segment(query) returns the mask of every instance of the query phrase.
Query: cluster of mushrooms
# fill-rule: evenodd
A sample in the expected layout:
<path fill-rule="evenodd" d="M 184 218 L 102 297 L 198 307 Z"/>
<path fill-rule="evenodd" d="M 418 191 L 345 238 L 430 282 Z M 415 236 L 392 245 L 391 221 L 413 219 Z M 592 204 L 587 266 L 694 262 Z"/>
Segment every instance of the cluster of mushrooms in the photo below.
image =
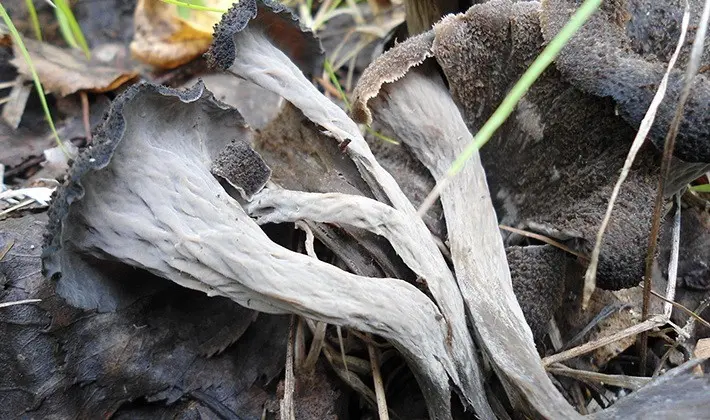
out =
<path fill-rule="evenodd" d="M 212 66 L 282 96 L 287 102 L 278 116 L 259 132 L 250 127 L 237 109 L 220 102 L 200 83 L 184 91 L 144 83 L 132 87 L 115 99 L 91 146 L 74 162 L 66 182 L 53 201 L 43 255 L 44 271 L 70 305 L 110 312 L 134 302 L 135 296 L 115 270 L 116 264 L 142 269 L 185 287 L 228 298 L 246 308 L 270 314 L 292 314 L 373 334 L 388 340 L 405 357 L 423 392 L 431 419 L 450 419 L 452 394 L 481 418 L 497 417 L 485 387 L 491 374 L 501 382 L 511 407 L 531 418 L 576 418 L 580 416 L 557 389 L 542 366 L 535 344 L 562 300 L 566 280 L 587 262 L 549 245 L 522 246 L 518 235 L 500 235 L 499 222 L 551 236 L 582 254 L 589 254 L 619 169 L 665 69 L 670 45 L 644 43 L 659 22 L 630 18 L 630 10 L 641 10 L 653 1 L 613 1 L 605 3 L 519 103 L 514 114 L 443 190 L 440 204 L 422 218 L 416 210 L 433 183 L 446 177 L 448 168 L 536 56 L 566 22 L 578 3 L 572 0 L 529 1 L 492 0 L 438 21 L 432 28 L 395 45 L 367 68 L 354 91 L 352 117 L 323 95 L 309 79 L 323 62 L 319 43 L 284 6 L 272 1 L 240 0 L 215 28 L 214 41 L 206 57 Z M 634 286 L 641 280 L 660 159 L 657 148 L 643 148 L 623 188 L 602 247 L 597 285 L 613 290 Z M 710 165 L 710 83 L 703 74 L 696 76 L 678 137 L 670 197 Z M 341 260 L 338 266 L 276 244 L 261 227 L 273 223 L 298 223 Z M 674 70 L 649 139 L 661 148 L 684 81 L 680 70 Z M 647 408 L 670 410 L 672 402 L 652 398 L 664 384 L 643 388 L 595 417 L 631 416 L 645 399 Z M 394 150 L 368 145 L 357 123 L 364 123 L 403 144 Z M 418 161 L 417 174 L 396 170 L 405 161 Z M 689 393 L 707 393 L 710 384 L 698 380 Z M 701 2 L 692 0 L 692 16 L 699 17 Z M 669 39 L 679 29 L 668 24 Z"/>

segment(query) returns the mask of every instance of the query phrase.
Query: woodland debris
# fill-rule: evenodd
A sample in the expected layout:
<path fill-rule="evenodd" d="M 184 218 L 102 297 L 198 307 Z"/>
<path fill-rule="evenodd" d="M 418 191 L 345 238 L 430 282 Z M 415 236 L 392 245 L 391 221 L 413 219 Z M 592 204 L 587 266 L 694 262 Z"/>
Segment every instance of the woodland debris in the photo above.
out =
<path fill-rule="evenodd" d="M 116 266 L 112 272 L 125 288 L 140 292 L 136 285 L 145 284 L 139 299 L 119 310 L 108 313 L 86 312 L 70 307 L 55 291 L 56 282 L 47 281 L 41 273 L 42 236 L 46 228 L 47 214 L 29 215 L 0 221 L 0 244 L 11 239 L 15 244 L 0 261 L 0 278 L 4 277 L 6 286 L 0 293 L 0 303 L 41 298 L 41 302 L 2 308 L 0 312 L 0 329 L 5 339 L 0 346 L 0 366 L 4 373 L 2 380 L 4 404 L 0 408 L 0 415 L 5 418 L 24 416 L 93 417 L 96 413 L 117 414 L 127 409 L 137 413 L 150 410 L 153 405 L 162 407 L 185 398 L 211 413 L 209 406 L 192 398 L 192 393 L 202 389 L 206 400 L 216 400 L 244 415 L 260 416 L 267 396 L 262 390 L 257 405 L 248 406 L 262 379 L 270 380 L 279 374 L 278 361 L 284 358 L 288 319 L 253 312 L 222 298 L 213 298 L 179 287 L 140 270 L 120 271 Z M 144 403 L 124 407 L 124 403 L 143 399 Z M 21 383 L 26 392 L 12 392 Z"/>
<path fill-rule="evenodd" d="M 577 315 L 577 289 L 612 186 L 635 132 L 633 119 L 615 113 L 624 96 L 598 97 L 561 63 L 545 72 L 498 134 L 443 191 L 440 205 L 421 219 L 415 208 L 434 182 L 445 177 L 449 166 L 546 42 L 546 15 L 568 13 L 564 1 L 522 2 L 491 0 L 432 25 L 443 11 L 462 10 L 475 0 L 409 3 L 411 30 L 422 34 L 397 44 L 365 72 L 355 93 L 354 119 L 374 123 L 370 135 L 397 138 L 397 147 L 369 147 L 358 125 L 311 83 L 323 72 L 321 45 L 284 6 L 273 1 L 240 0 L 218 24 L 206 61 L 226 72 L 213 78 L 224 90 L 218 93 L 197 82 L 180 91 L 148 83 L 130 87 L 116 98 L 90 145 L 77 159 L 52 204 L 42 260 L 49 282 L 38 276 L 38 248 L 26 247 L 25 218 L 0 221 L 12 235 L 0 234 L 0 282 L 0 302 L 42 301 L 1 308 L 5 336 L 16 337 L 0 354 L 28 356 L 27 349 L 40 349 L 23 362 L 0 360 L 10 390 L 22 381 L 32 392 L 16 396 L 6 416 L 16 416 L 15 408 L 40 417 L 51 411 L 69 417 L 101 412 L 120 418 L 278 416 L 282 390 L 267 383 L 279 375 L 289 340 L 286 402 L 291 408 L 280 413 L 284 418 L 339 416 L 353 395 L 383 417 L 446 419 L 457 416 L 458 405 L 482 418 L 507 417 L 510 411 L 528 417 L 575 418 L 586 410 L 601 418 L 678 413 L 696 416 L 708 410 L 707 380 L 688 373 L 702 361 L 685 363 L 704 327 L 688 310 L 704 313 L 709 302 L 702 286 L 703 232 L 689 236 L 675 224 L 673 255 L 680 254 L 678 299 L 695 294 L 676 327 L 669 303 L 657 300 L 664 313 L 639 325 L 635 308 L 640 258 L 658 166 L 657 151 L 643 147 L 611 219 L 610 233 L 601 250 L 600 286 L 623 291 L 596 290 L 599 295 L 632 298 L 601 300 L 594 320 L 580 319 L 574 330 L 548 319 Z M 161 67 L 196 57 L 212 36 L 210 28 L 174 5 L 150 19 L 147 13 L 166 5 L 142 0 L 136 41 L 167 48 L 150 57 Z M 653 66 L 665 60 L 675 13 L 662 26 L 669 34 L 652 32 L 654 16 L 668 7 L 643 0 L 605 3 L 604 16 L 623 21 L 630 12 L 633 29 L 627 29 L 632 51 Z M 636 332 L 662 325 L 654 350 L 669 348 L 654 367 L 660 380 L 614 373 Z M 708 164 L 702 161 L 680 163 L 679 180 Z M 551 323 L 563 329 L 552 340 L 555 354 L 550 354 L 545 336 Z M 22 156 L 11 174 L 32 175 L 23 166 L 35 161 Z M 657 277 L 668 277 L 666 300 L 673 299 L 673 267 Z M 597 347 L 591 358 L 570 359 L 568 367 L 555 363 Z M 613 386 L 636 390 L 607 408 L 617 396 Z M 294 314 L 293 339 L 288 340 L 287 319 L 276 314 Z M 658 63 L 653 60 L 649 38 L 659 39 Z M 627 46 L 611 52 L 626 60 Z M 633 16 L 652 7 L 651 18 Z M 193 66 L 174 71 L 192 76 Z M 697 218 L 694 229 L 703 231 L 703 218 Z M 258 103 L 243 102 L 257 91 Z M 55 365 L 57 348 L 64 363 Z M 323 370 L 322 354 L 332 369 Z M 501 233 L 500 224 L 514 227 Z"/>
<path fill-rule="evenodd" d="M 93 92 L 105 92 L 112 91 L 137 77 L 138 73 L 132 70 L 118 68 L 110 63 L 102 62 L 95 58 L 88 61 L 81 51 L 64 49 L 49 44 L 27 39 L 24 42 L 46 93 L 56 93 L 63 96 L 69 95 L 82 90 Z M 33 80 L 29 67 L 15 46 L 15 57 L 12 62 L 27 80 Z"/>
<path fill-rule="evenodd" d="M 138 0 L 135 10 L 134 19 L 134 36 L 130 46 L 131 53 L 136 59 L 161 69 L 173 69 L 198 57 L 208 49 L 212 39 L 211 25 L 219 21 L 219 14 L 213 13 L 189 13 L 191 17 L 198 17 L 196 23 L 179 17 L 177 6 L 158 0 Z M 221 2 L 224 9 L 232 2 Z"/>

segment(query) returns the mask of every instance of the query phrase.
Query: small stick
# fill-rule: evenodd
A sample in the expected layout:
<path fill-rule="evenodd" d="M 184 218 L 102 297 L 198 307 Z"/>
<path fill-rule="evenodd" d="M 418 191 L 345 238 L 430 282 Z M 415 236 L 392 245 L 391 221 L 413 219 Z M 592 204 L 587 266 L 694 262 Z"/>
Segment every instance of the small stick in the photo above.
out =
<path fill-rule="evenodd" d="M 0 261 L 2 261 L 7 254 L 12 248 L 14 245 L 14 241 L 15 240 L 11 239 L 0 249 Z"/>
<path fill-rule="evenodd" d="M 660 315 L 656 315 L 645 321 L 605 337 L 592 341 L 562 352 L 543 358 L 542 363 L 545 368 L 554 363 L 560 362 L 586 354 L 596 349 L 607 345 L 629 336 L 635 335 L 654 328 L 665 323 L 665 319 Z"/>
<path fill-rule="evenodd" d="M 307 355 L 303 364 L 298 366 L 307 371 L 312 371 L 315 367 L 319 355 L 320 355 L 325 339 L 325 335 L 328 324 L 323 322 L 316 322 L 315 327 L 313 330 L 313 338 Z M 307 255 L 316 259 L 318 258 L 315 251 L 314 244 L 315 239 L 311 228 L 304 221 L 299 221 L 294 225 L 306 233 L 306 237 L 304 243 Z M 307 324 L 310 321 L 306 320 Z"/>
<path fill-rule="evenodd" d="M 558 248 L 583 260 L 589 261 L 589 257 L 577 251 L 575 251 L 565 245 L 550 238 L 536 233 L 530 232 L 512 227 L 504 225 L 499 225 L 499 228 L 523 236 L 539 240 L 545 243 Z"/>
<path fill-rule="evenodd" d="M 654 122 L 657 111 L 665 95 L 669 77 L 684 44 L 690 16 L 689 5 L 686 0 L 684 13 L 681 25 L 681 31 L 676 48 L 668 63 L 665 74 L 662 79 L 636 134 L 623 167 L 608 202 L 606 212 L 598 231 L 590 263 L 585 274 L 585 299 L 589 299 L 596 286 L 596 273 L 600 255 L 603 237 L 611 217 L 612 210 L 619 194 L 621 186 L 626 179 L 637 154 L 644 142 Z"/>
<path fill-rule="evenodd" d="M 294 400 L 295 386 L 295 381 L 293 363 L 294 349 L 295 315 L 292 315 L 290 323 L 287 347 L 285 371 L 284 388 L 284 395 L 280 405 L 280 420 L 295 420 Z"/>
<path fill-rule="evenodd" d="M 342 358 L 345 371 L 349 373 L 346 360 L 345 353 L 344 345 L 342 335 L 342 331 L 340 326 L 336 326 L 336 329 L 340 347 L 341 355 Z"/>
<path fill-rule="evenodd" d="M 300 368 L 304 363 L 305 358 L 307 357 L 306 352 L 305 336 L 303 326 L 303 318 L 297 317 L 295 334 L 294 343 L 294 352 L 293 363 L 296 368 Z"/>
<path fill-rule="evenodd" d="M 568 367 L 560 364 L 556 364 L 547 368 L 547 371 L 551 373 L 585 381 L 592 381 L 633 390 L 638 390 L 652 380 L 652 378 L 644 377 L 639 377 L 623 375 L 612 375 L 574 369 Z"/>
<path fill-rule="evenodd" d="M 647 331 L 670 322 L 670 311 L 664 310 L 663 314 L 653 316 L 634 326 L 625 329 L 616 333 L 545 358 L 542 361 L 544 366 L 546 367 L 553 363 L 559 362 L 582 355 L 621 339 L 629 336 L 641 333 L 647 336 Z M 669 260 L 669 270 L 667 292 L 670 296 L 674 293 L 677 275 L 677 261 Z M 674 219 L 673 234 L 674 238 L 679 237 L 680 231 L 680 197 L 676 195 L 676 203 L 677 207 Z M 673 239 L 673 248 L 679 247 L 679 241 Z M 644 294 L 650 295 L 650 287 L 645 286 Z M 674 249 L 672 256 L 678 257 L 678 252 Z M 641 358 L 643 364 L 645 361 L 644 352 Z M 665 298 L 670 301 L 671 299 Z"/>
<path fill-rule="evenodd" d="M 380 370 L 379 352 L 376 347 L 368 343 L 367 345 L 370 361 L 377 404 L 379 419 L 382 420 L 389 420 L 389 416 L 383 382 Z M 371 334 L 366 335 L 371 339 Z"/>
<path fill-rule="evenodd" d="M 86 143 L 90 144 L 92 140 L 91 128 L 90 117 L 90 109 L 88 97 L 86 91 L 80 91 L 80 95 L 82 107 L 82 113 L 84 129 L 85 131 Z"/>
<path fill-rule="evenodd" d="M 706 326 L 706 327 L 710 328 L 710 323 L 704 319 L 698 314 L 694 312 L 685 306 L 679 303 L 669 299 L 652 290 L 651 290 L 650 294 L 677 308 L 699 322 Z"/>
<path fill-rule="evenodd" d="M 40 299 L 26 299 L 24 300 L 9 302 L 0 303 L 0 308 L 4 308 L 17 305 L 32 303 L 40 302 L 42 300 Z"/>
<path fill-rule="evenodd" d="M 710 0 L 706 0 L 703 9 L 700 21 L 692 47 L 690 57 L 686 69 L 683 88 L 679 98 L 674 116 L 665 139 L 660 173 L 654 206 L 651 231 L 649 237 L 644 280 L 644 288 L 642 315 L 644 320 L 648 315 L 650 300 L 651 280 L 653 265 L 660 229 L 661 213 L 663 205 L 665 182 L 669 175 L 672 156 L 676 139 L 683 116 L 684 107 L 691 93 L 692 82 L 697 73 L 701 63 L 704 45 L 704 40 L 710 18 Z M 641 337 L 640 345 L 641 349 L 641 376 L 645 375 L 646 353 L 648 341 L 648 336 L 645 332 Z"/>
<path fill-rule="evenodd" d="M 308 371 L 312 371 L 315 366 L 324 344 L 325 338 L 326 328 L 328 324 L 323 322 L 317 322 L 310 348 L 307 356 L 302 366 L 303 370 Z"/>
<path fill-rule="evenodd" d="M 604 320 L 616 313 L 617 312 L 632 307 L 632 305 L 627 305 L 611 304 L 604 307 L 584 328 L 571 339 L 567 343 L 562 349 L 565 350 L 573 346 L 582 341 L 587 334 L 596 326 Z"/>
<path fill-rule="evenodd" d="M 10 213 L 11 212 L 31 204 L 36 201 L 33 199 L 28 199 L 28 200 L 21 202 L 18 204 L 11 207 L 0 212 L 0 216 L 3 216 Z"/>
<path fill-rule="evenodd" d="M 4 176 L 5 179 L 8 179 L 32 167 L 45 161 L 45 157 L 43 153 L 40 156 L 34 157 L 28 159 L 24 162 L 16 166 L 5 171 Z"/>
<path fill-rule="evenodd" d="M 317 77 L 314 79 L 331 95 L 337 98 L 340 98 L 340 94 L 338 90 L 325 78 L 321 78 Z"/>
<path fill-rule="evenodd" d="M 350 373 L 349 371 L 344 370 L 340 364 L 335 362 L 336 352 L 327 345 L 324 348 L 324 353 L 328 362 L 329 362 L 334 371 L 344 382 L 367 402 L 371 407 L 376 408 L 376 397 L 371 389 L 365 385 L 359 377 Z"/>

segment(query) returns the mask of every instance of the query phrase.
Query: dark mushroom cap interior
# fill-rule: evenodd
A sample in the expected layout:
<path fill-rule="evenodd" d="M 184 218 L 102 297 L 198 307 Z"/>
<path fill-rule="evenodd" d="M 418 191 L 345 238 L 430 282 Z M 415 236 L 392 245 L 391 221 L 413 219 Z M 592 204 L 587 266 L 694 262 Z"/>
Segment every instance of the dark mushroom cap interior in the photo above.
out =
<path fill-rule="evenodd" d="M 671 26 L 668 21 L 675 18 L 679 27 L 683 9 L 675 2 L 650 2 L 637 0 L 604 2 L 604 6 L 587 22 L 567 45 L 556 60 L 556 64 L 565 78 L 575 86 L 594 95 L 613 98 L 618 106 L 620 115 L 634 127 L 638 127 L 645 115 L 666 69 L 667 63 L 660 61 L 657 57 L 668 57 L 668 50 L 673 51 L 678 40 L 679 30 L 674 31 L 675 39 L 668 41 L 666 29 Z M 699 162 L 710 163 L 710 81 L 702 72 L 693 78 L 691 94 L 684 108 L 684 115 L 676 141 L 674 155 L 687 162 Z M 662 149 L 671 122 L 684 84 L 684 68 L 679 64 L 670 74 L 666 95 L 660 104 L 650 136 L 657 148 Z M 566 0 L 545 0 L 543 4 L 540 20 L 544 39 L 549 42 L 562 28 L 578 5 L 578 1 Z M 646 20 L 653 17 L 665 20 L 656 24 L 656 28 L 664 36 L 657 49 L 651 48 L 655 43 L 641 37 L 659 35 L 646 29 L 651 26 Z M 703 1 L 691 0 L 694 10 L 699 13 Z M 692 42 L 693 31 L 688 32 L 687 42 Z M 643 56 L 633 50 L 634 45 L 642 50 Z M 690 25 L 698 24 L 697 13 Z M 629 25 L 633 39 L 629 35 L 626 24 L 630 21 Z M 706 41 L 705 50 L 710 49 Z M 635 14 L 644 14 L 637 18 Z"/>
<path fill-rule="evenodd" d="M 210 65 L 225 70 L 236 60 L 238 51 L 234 36 L 245 30 L 254 30 L 263 31 L 275 46 L 283 52 L 309 77 L 322 68 L 323 53 L 320 41 L 310 30 L 301 25 L 297 17 L 285 6 L 275 1 L 267 0 L 242 0 L 233 5 L 214 28 L 213 41 L 209 50 L 205 55 Z"/>

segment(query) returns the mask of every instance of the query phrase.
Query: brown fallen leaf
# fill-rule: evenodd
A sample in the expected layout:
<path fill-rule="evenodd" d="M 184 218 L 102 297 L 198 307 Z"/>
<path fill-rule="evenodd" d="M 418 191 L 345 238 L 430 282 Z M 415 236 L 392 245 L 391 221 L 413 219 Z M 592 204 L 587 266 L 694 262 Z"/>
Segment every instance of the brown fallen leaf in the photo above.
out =
<path fill-rule="evenodd" d="M 121 69 L 95 58 L 87 60 L 81 52 L 61 48 L 26 38 L 24 42 L 46 93 L 56 93 L 62 96 L 66 96 L 84 90 L 100 93 L 114 90 L 125 83 L 137 77 L 138 73 L 131 70 Z M 18 48 L 14 45 L 14 57 L 11 61 L 21 75 L 31 80 L 32 76 L 29 68 Z"/>
<path fill-rule="evenodd" d="M 28 99 L 32 89 L 31 85 L 26 84 L 23 76 L 18 76 L 15 80 L 13 84 L 6 103 L 4 105 L 2 111 L 2 120 L 8 125 L 14 129 L 17 129 L 20 123 Z"/>
<path fill-rule="evenodd" d="M 208 49 L 212 39 L 212 27 L 221 19 L 221 14 L 213 12 L 195 11 L 189 11 L 187 18 L 179 17 L 177 6 L 157 0 L 139 0 L 136 7 L 134 18 L 135 34 L 130 46 L 131 52 L 135 58 L 153 66 L 164 69 L 171 69 L 186 63 L 198 57 Z M 226 0 L 212 0 L 204 3 L 209 7 L 226 9 L 234 1 Z"/>

